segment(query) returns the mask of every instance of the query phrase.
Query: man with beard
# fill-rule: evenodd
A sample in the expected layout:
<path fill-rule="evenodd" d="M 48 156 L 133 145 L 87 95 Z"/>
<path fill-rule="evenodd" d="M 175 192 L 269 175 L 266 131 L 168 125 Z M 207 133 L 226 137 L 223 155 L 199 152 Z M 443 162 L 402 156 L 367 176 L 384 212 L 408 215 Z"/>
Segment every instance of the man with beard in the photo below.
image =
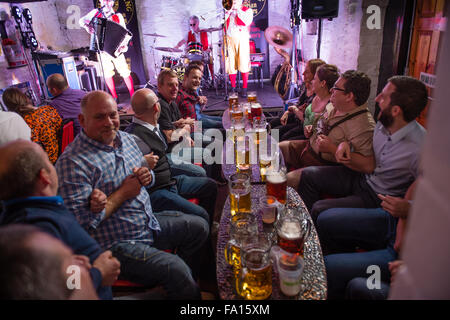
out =
<path fill-rule="evenodd" d="M 379 105 L 381 112 L 373 136 L 373 146 L 375 158 L 375 170 L 371 173 L 363 173 L 352 170 L 351 162 L 356 155 L 352 151 L 352 146 L 345 142 L 340 143 L 335 155 L 338 162 L 349 166 L 337 167 L 308 167 L 303 170 L 299 185 L 298 191 L 315 222 L 320 213 L 329 208 L 375 208 L 379 207 L 384 196 L 403 197 L 411 184 L 417 177 L 419 173 L 419 161 L 421 146 L 425 136 L 425 129 L 416 122 L 416 118 L 426 106 L 428 97 L 425 85 L 417 79 L 404 76 L 394 76 L 389 79 L 387 84 L 375 100 Z M 322 194 L 332 195 L 337 198 L 319 200 Z"/>

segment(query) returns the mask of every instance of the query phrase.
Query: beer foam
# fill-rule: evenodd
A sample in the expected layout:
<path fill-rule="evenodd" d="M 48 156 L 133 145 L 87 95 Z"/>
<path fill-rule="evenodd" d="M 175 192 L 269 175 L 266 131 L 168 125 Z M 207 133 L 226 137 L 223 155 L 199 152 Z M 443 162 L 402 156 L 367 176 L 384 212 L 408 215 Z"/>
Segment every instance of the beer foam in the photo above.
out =
<path fill-rule="evenodd" d="M 267 181 L 273 184 L 279 184 L 283 183 L 287 181 L 285 176 L 283 176 L 279 173 L 266 173 L 267 175 Z"/>
<path fill-rule="evenodd" d="M 288 222 L 284 222 L 280 229 L 280 236 L 287 239 L 296 239 L 300 238 L 301 232 L 301 227 L 298 222 L 292 221 L 293 222 L 286 221 Z"/>

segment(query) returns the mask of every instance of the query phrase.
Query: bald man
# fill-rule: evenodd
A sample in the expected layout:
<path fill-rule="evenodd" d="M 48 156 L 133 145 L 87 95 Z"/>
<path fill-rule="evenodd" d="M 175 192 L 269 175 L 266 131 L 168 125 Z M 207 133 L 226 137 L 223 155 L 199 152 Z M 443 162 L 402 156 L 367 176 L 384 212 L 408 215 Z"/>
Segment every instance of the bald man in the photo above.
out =
<path fill-rule="evenodd" d="M 170 165 L 166 154 L 167 150 L 167 144 L 163 135 L 159 129 L 158 120 L 161 108 L 158 98 L 152 90 L 148 89 L 141 89 L 136 91 L 131 100 L 131 105 L 135 114 L 132 122 L 125 131 L 138 137 L 140 148 L 145 153 L 151 152 L 159 159 L 153 169 L 155 176 L 155 183 L 152 187 L 147 189 L 150 195 L 152 206 L 155 211 L 165 210 L 177 210 L 189 214 L 201 216 L 209 222 L 213 222 L 215 205 L 217 193 L 217 185 L 211 178 L 203 177 L 195 177 L 184 175 L 171 176 Z M 186 199 L 195 197 L 200 200 L 199 205 L 190 202 Z"/>
<path fill-rule="evenodd" d="M 153 171 L 149 171 L 147 161 L 130 134 L 118 130 L 119 126 L 119 117 L 115 100 L 111 95 L 102 91 L 92 91 L 84 97 L 81 104 L 81 114 L 79 118 L 83 130 L 65 150 L 58 160 L 56 167 L 60 181 L 59 193 L 63 198 L 68 208 L 77 218 L 80 223 L 99 243 L 105 250 L 110 249 L 121 264 L 121 278 L 149 286 L 162 285 L 167 293 L 167 297 L 173 299 L 200 299 L 200 292 L 191 272 L 191 267 L 196 273 L 197 252 L 203 245 L 209 234 L 208 224 L 203 218 L 174 211 L 162 211 L 154 215 L 146 187 L 152 187 L 155 182 Z M 106 196 L 103 206 L 91 206 L 91 200 L 98 200 L 99 191 Z M 165 252 L 177 248 L 177 255 Z"/>
<path fill-rule="evenodd" d="M 1 147 L 2 161 L 0 165 L 0 200 L 4 201 L 4 209 L 0 216 L 0 224 L 31 224 L 62 241 L 73 250 L 75 254 L 87 256 L 87 262 L 92 265 L 90 272 L 94 285 L 100 298 L 105 299 L 112 299 L 111 286 L 117 278 L 120 271 L 120 262 L 113 257 L 110 251 L 103 252 L 99 245 L 80 225 L 64 205 L 62 198 L 57 196 L 58 180 L 55 170 L 47 155 L 40 145 L 26 140 L 17 140 Z"/>
<path fill-rule="evenodd" d="M 78 119 L 78 115 L 81 113 L 80 106 L 82 98 L 86 95 L 85 91 L 70 88 L 66 79 L 62 74 L 56 73 L 49 76 L 46 81 L 48 89 L 50 93 L 53 97 L 50 103 L 57 111 L 63 120 L 72 119 L 74 122 L 74 137 L 78 134 L 80 130 L 80 125 Z"/>

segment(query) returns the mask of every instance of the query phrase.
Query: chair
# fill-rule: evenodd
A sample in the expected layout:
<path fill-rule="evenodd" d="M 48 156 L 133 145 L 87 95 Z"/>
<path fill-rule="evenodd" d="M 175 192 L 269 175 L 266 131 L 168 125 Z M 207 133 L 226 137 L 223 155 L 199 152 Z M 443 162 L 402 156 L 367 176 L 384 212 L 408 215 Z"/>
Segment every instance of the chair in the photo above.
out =
<path fill-rule="evenodd" d="M 74 140 L 74 120 L 72 119 L 64 119 L 62 123 L 60 131 L 58 135 L 59 151 L 59 155 L 61 155 L 64 150 L 67 146 L 69 144 Z"/>
<path fill-rule="evenodd" d="M 255 79 L 257 73 L 258 75 L 258 82 L 260 85 L 262 89 L 263 87 L 263 74 L 262 61 L 252 61 L 254 59 L 251 59 L 251 64 L 252 73 L 254 76 Z M 249 39 L 250 49 L 250 55 L 257 53 L 257 52 L 254 40 Z"/>

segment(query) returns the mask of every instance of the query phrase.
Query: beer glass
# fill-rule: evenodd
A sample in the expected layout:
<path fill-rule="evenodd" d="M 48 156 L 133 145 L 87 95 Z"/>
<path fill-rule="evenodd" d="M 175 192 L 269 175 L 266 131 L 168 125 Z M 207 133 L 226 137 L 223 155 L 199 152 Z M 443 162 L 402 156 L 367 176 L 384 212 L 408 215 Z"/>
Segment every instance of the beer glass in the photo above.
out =
<path fill-rule="evenodd" d="M 258 120 L 260 120 L 262 116 L 262 107 L 260 103 L 251 103 L 251 112 L 253 121 Z"/>
<path fill-rule="evenodd" d="M 252 121 L 251 114 L 251 104 L 247 102 L 242 104 L 242 107 L 244 111 L 244 116 L 247 120 L 247 121 L 251 122 Z"/>
<path fill-rule="evenodd" d="M 242 173 L 237 173 L 232 175 L 229 179 L 230 206 L 231 215 L 234 216 L 236 213 L 241 212 L 250 213 L 251 211 L 250 183 L 250 178 L 248 174 Z"/>
<path fill-rule="evenodd" d="M 238 275 L 241 268 L 241 256 L 240 254 L 242 241 L 248 237 L 255 237 L 258 233 L 258 229 L 256 220 L 254 215 L 250 214 L 238 213 L 232 217 L 230 224 L 230 239 L 225 247 L 224 252 L 225 258 L 228 264 L 232 266 L 235 278 Z"/>
<path fill-rule="evenodd" d="M 230 112 L 231 120 L 233 122 L 238 122 L 243 120 L 244 118 L 243 110 L 241 106 L 238 104 L 234 104 Z"/>
<path fill-rule="evenodd" d="M 231 111 L 232 108 L 234 104 L 238 103 L 238 94 L 236 93 L 230 93 L 229 98 L 229 110 Z"/>
<path fill-rule="evenodd" d="M 271 167 L 273 159 L 273 157 L 264 153 L 260 155 L 259 160 L 259 164 L 261 180 L 263 182 L 267 181 L 266 180 L 266 174 L 267 170 Z"/>
<path fill-rule="evenodd" d="M 238 172 L 243 172 L 249 174 L 250 177 L 251 175 L 250 154 L 250 147 L 249 142 L 245 136 L 243 137 L 238 137 L 237 143 L 235 145 L 236 155 L 235 153 L 236 159 L 236 168 Z"/>
<path fill-rule="evenodd" d="M 287 183 L 286 170 L 283 166 L 278 169 L 274 168 L 269 168 L 266 172 L 266 185 L 267 195 L 275 196 L 279 202 L 286 205 L 287 197 Z"/>
<path fill-rule="evenodd" d="M 238 276 L 236 283 L 236 292 L 246 300 L 260 300 L 267 299 L 272 294 L 272 266 L 270 256 L 271 243 L 265 235 L 260 234 L 260 235 L 246 239 L 242 242 L 241 249 L 241 263 L 242 267 Z"/>
<path fill-rule="evenodd" d="M 276 221 L 278 209 L 281 204 L 279 203 L 275 197 L 268 195 L 264 196 L 260 199 L 260 209 L 263 223 L 266 224 L 271 225 Z"/>
<path fill-rule="evenodd" d="M 304 244 L 310 232 L 311 224 L 308 219 L 299 217 L 295 215 L 290 214 L 286 214 L 281 216 L 277 222 L 276 227 L 278 238 L 278 245 L 284 250 L 291 253 L 300 255 L 302 258 L 304 255 Z"/>
<path fill-rule="evenodd" d="M 257 92 L 255 91 L 249 91 L 247 95 L 247 101 L 251 103 L 253 102 L 257 102 Z"/>
<path fill-rule="evenodd" d="M 266 139 L 267 142 L 267 123 L 265 120 L 259 119 L 255 119 L 253 123 L 253 128 L 256 134 L 255 141 L 258 146 L 262 140 Z"/>

